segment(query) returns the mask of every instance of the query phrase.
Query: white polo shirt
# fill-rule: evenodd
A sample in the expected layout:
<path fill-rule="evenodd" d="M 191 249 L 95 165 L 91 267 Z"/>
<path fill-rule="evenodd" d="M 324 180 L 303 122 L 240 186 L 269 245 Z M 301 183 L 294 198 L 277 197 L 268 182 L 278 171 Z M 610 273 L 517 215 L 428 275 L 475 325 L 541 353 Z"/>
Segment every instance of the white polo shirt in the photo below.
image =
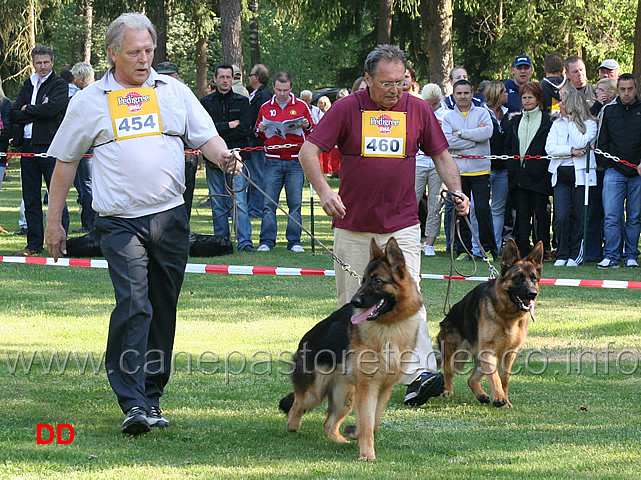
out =
<path fill-rule="evenodd" d="M 90 147 L 94 146 L 94 158 L 92 170 L 93 209 L 102 216 L 116 216 L 128 218 L 135 218 L 168 210 L 184 203 L 182 195 L 185 189 L 184 164 L 184 145 L 197 149 L 218 134 L 211 118 L 188 87 L 172 77 L 158 74 L 152 69 L 149 77 L 142 87 L 155 87 L 163 134 L 116 140 L 108 100 L 108 92 L 125 88 L 116 82 L 112 68 L 102 79 L 88 86 L 72 98 L 63 121 L 47 153 L 65 162 L 79 161 Z"/>

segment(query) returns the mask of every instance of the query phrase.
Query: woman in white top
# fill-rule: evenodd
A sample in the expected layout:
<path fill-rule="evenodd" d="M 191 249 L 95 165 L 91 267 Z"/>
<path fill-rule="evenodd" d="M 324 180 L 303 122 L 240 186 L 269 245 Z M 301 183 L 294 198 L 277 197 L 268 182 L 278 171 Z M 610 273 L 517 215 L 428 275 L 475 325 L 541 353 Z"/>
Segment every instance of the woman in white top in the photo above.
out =
<path fill-rule="evenodd" d="M 590 144 L 596 139 L 598 125 L 590 113 L 583 96 L 572 87 L 562 94 L 562 100 L 559 105 L 561 115 L 553 124 L 547 137 L 546 150 L 550 156 L 567 156 L 567 158 L 551 160 L 548 169 L 552 176 L 555 218 L 553 226 L 557 242 L 557 253 L 555 266 L 578 266 L 583 260 L 583 225 L 585 185 L 596 186 L 596 161 L 593 153 L 589 152 Z M 589 171 L 586 164 L 589 155 Z"/>

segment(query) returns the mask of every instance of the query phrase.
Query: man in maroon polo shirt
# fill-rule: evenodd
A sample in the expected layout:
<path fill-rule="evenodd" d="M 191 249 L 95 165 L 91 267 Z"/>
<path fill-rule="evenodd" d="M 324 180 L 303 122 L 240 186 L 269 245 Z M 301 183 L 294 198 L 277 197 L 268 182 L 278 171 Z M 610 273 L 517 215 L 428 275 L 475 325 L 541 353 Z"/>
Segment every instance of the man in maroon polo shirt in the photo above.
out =
<path fill-rule="evenodd" d="M 365 78 L 368 88 L 338 100 L 326 114 L 328 118 L 312 132 L 301 149 L 299 159 L 308 178 L 318 192 L 323 210 L 333 218 L 335 253 L 361 275 L 369 261 L 369 246 L 372 236 L 382 248 L 393 235 L 403 252 L 409 270 L 419 284 L 421 254 L 418 209 L 414 189 L 415 155 L 419 148 L 433 158 L 439 175 L 450 191 L 461 191 L 459 170 L 447 150 L 448 144 L 430 107 L 425 101 L 404 92 L 407 59 L 401 49 L 391 45 L 380 45 L 368 55 L 365 64 Z M 443 376 L 438 372 L 426 322 L 423 323 L 418 333 L 416 346 L 410 368 L 404 368 L 403 384 L 408 385 L 405 404 L 418 406 L 443 392 Z M 321 171 L 319 156 L 322 151 L 330 152 L 336 144 L 341 152 L 341 176 L 338 194 L 332 190 Z M 335 265 L 339 307 L 349 302 L 359 286 L 358 281 Z M 456 208 L 460 214 L 469 212 L 469 199 L 462 194 Z"/>

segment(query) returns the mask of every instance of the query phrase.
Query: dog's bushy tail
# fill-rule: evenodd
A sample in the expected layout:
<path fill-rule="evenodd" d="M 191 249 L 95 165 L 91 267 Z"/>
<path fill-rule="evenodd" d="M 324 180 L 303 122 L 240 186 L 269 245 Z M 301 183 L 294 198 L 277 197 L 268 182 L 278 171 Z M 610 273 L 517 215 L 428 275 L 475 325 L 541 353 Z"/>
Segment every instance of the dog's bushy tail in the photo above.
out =
<path fill-rule="evenodd" d="M 294 402 L 294 393 L 292 392 L 283 398 L 282 398 L 279 404 L 279 409 L 285 413 L 286 414 L 288 414 L 292 407 Z"/>

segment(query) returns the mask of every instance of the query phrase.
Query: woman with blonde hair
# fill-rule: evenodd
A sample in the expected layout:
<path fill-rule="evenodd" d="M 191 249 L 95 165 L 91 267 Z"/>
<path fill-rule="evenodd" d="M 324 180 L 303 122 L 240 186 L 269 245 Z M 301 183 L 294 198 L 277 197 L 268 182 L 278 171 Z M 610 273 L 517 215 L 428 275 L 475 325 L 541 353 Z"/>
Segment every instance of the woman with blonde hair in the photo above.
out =
<path fill-rule="evenodd" d="M 326 96 L 321 96 L 317 101 L 317 105 L 323 114 L 331 107 L 331 103 L 330 99 Z M 322 114 L 321 117 L 319 118 L 322 118 Z"/>
<path fill-rule="evenodd" d="M 589 175 L 586 169 L 588 151 L 597 134 L 597 124 L 590 112 L 583 96 L 574 87 L 563 92 L 559 106 L 561 115 L 552 125 L 546 143 L 546 151 L 551 156 L 564 156 L 568 158 L 550 160 L 549 171 L 552 175 L 551 183 L 553 188 L 555 216 L 553 227 L 557 241 L 557 254 L 554 266 L 578 266 L 583 260 L 584 253 L 582 244 L 585 185 L 595 186 L 597 182 L 595 156 L 590 154 Z"/>

